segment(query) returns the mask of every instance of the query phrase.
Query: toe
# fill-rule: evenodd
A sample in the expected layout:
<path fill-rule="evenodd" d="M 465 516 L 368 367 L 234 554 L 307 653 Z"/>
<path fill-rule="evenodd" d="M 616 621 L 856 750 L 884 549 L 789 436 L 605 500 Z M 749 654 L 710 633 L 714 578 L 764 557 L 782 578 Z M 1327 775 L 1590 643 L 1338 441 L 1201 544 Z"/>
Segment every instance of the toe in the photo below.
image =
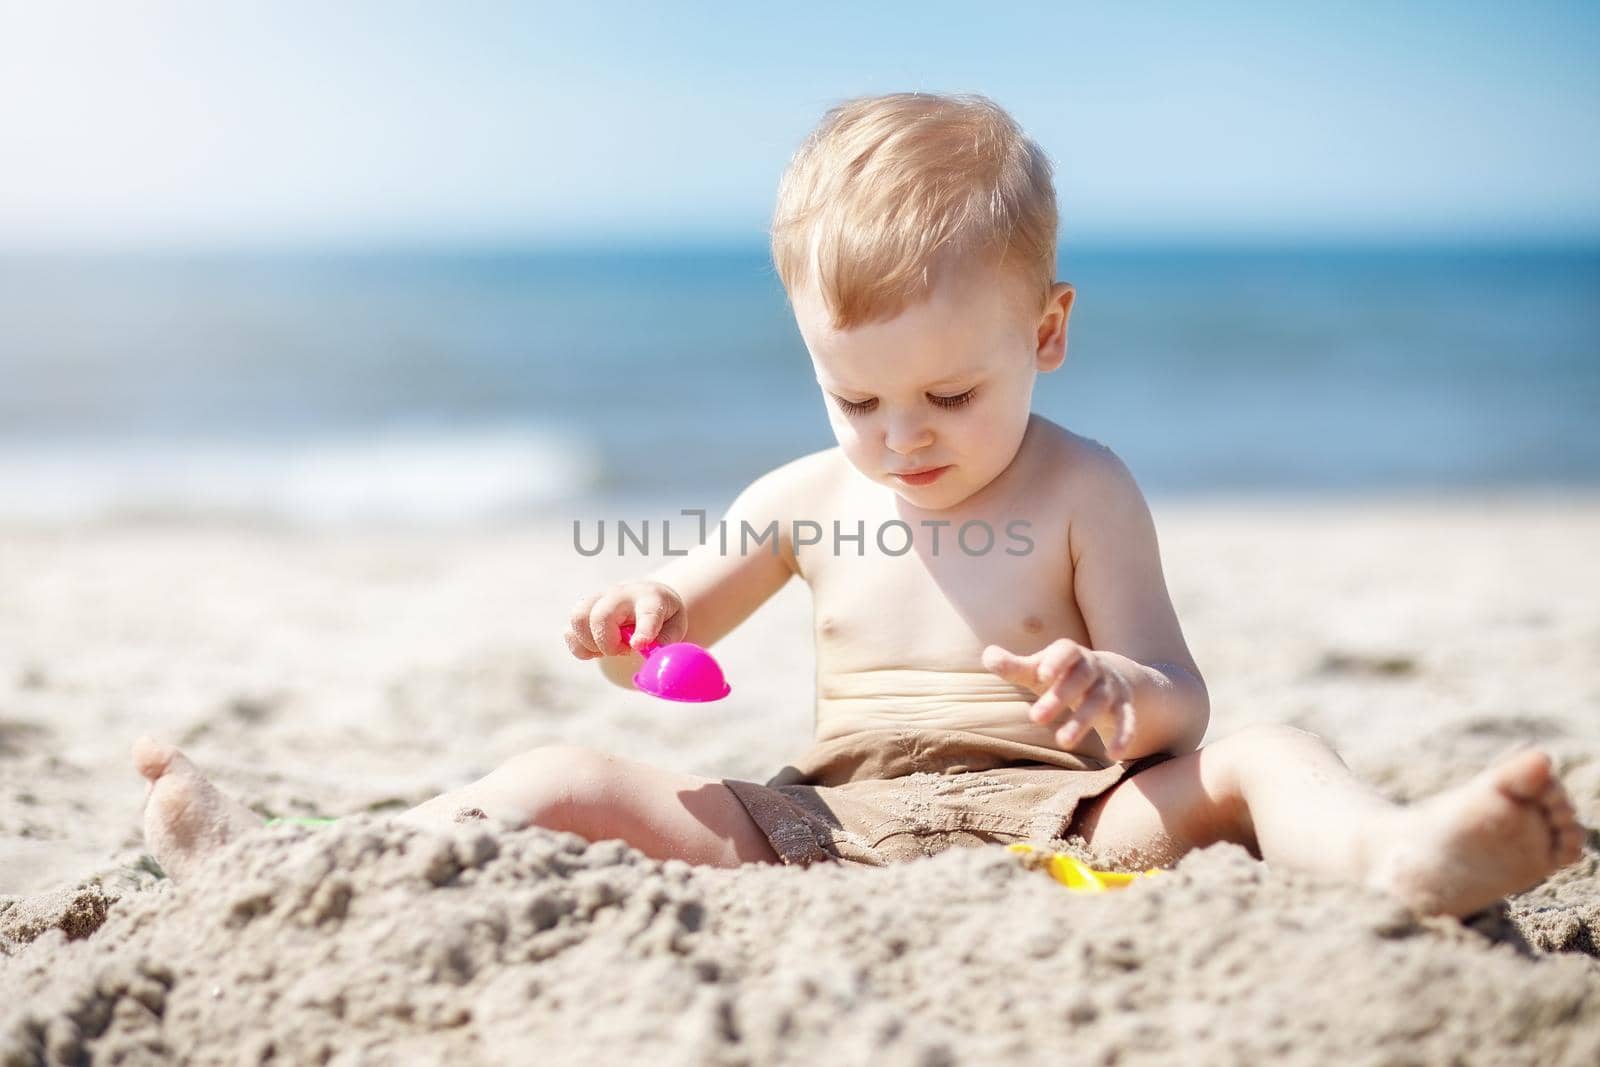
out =
<path fill-rule="evenodd" d="M 173 759 L 179 753 L 175 747 L 158 742 L 146 735 L 139 738 L 135 743 L 132 750 L 132 757 L 135 765 L 140 774 L 152 783 L 166 773 Z"/>
<path fill-rule="evenodd" d="M 1564 866 L 1574 863 L 1581 857 L 1586 834 L 1581 826 L 1574 824 L 1563 828 L 1557 833 L 1556 854 L 1558 864 Z"/>
<path fill-rule="evenodd" d="M 1552 781 L 1552 764 L 1549 755 L 1541 750 L 1531 749 L 1510 755 L 1489 770 L 1495 785 L 1503 792 L 1512 797 L 1525 801 L 1538 801 Z"/>
<path fill-rule="evenodd" d="M 1557 779 L 1552 777 L 1549 783 L 1541 794 L 1539 802 L 1548 810 L 1554 813 L 1561 811 L 1571 811 L 1572 807 L 1570 799 L 1562 783 Z"/>
<path fill-rule="evenodd" d="M 1547 814 L 1552 824 L 1558 827 L 1574 825 L 1578 822 L 1575 810 L 1570 801 L 1563 797 L 1552 803 L 1545 806 Z"/>

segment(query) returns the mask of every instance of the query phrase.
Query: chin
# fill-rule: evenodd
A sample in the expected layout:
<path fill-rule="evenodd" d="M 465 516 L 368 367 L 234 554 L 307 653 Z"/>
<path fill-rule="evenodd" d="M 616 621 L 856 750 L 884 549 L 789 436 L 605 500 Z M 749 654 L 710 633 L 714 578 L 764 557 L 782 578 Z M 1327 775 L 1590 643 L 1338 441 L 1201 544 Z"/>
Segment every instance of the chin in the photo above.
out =
<path fill-rule="evenodd" d="M 890 481 L 889 487 L 904 501 L 923 510 L 936 511 L 954 508 L 966 500 L 972 494 L 963 487 L 938 484 L 925 487 L 912 487 Z"/>

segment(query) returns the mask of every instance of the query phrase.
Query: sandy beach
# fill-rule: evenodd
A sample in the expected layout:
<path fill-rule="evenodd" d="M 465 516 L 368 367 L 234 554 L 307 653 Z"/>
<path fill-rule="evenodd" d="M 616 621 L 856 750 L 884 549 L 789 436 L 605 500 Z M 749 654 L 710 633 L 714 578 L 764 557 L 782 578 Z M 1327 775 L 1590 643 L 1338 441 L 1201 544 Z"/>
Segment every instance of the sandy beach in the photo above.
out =
<path fill-rule="evenodd" d="M 1379 1064 L 1592 1065 L 1600 1060 L 1600 836 L 1577 865 L 1471 924 L 1414 918 L 1381 895 L 1270 870 L 1229 845 L 1191 855 L 1172 873 L 1102 897 L 1072 894 L 994 845 L 884 869 L 695 869 L 541 830 L 432 836 L 387 827 L 384 815 L 465 782 L 532 745 L 569 741 L 702 774 L 765 780 L 811 739 L 810 598 L 796 581 L 715 650 L 735 690 L 723 703 L 678 707 L 612 687 L 561 644 L 565 613 L 577 596 L 649 570 L 648 560 L 579 556 L 564 521 L 464 530 L 341 530 L 130 521 L 97 525 L 0 527 L 0 990 L 0 1064 L 67 1063 L 700 1063 Z M 1600 496 L 1553 494 L 1449 499 L 1155 499 L 1169 587 L 1212 694 L 1211 739 L 1253 722 L 1286 722 L 1323 734 L 1357 771 L 1394 797 L 1412 800 L 1464 779 L 1519 741 L 1550 750 L 1585 824 L 1600 822 Z M 224 787 L 263 814 L 346 816 L 329 830 L 274 826 L 229 845 L 194 879 L 175 886 L 144 853 L 130 743 L 143 732 L 181 745 Z"/>

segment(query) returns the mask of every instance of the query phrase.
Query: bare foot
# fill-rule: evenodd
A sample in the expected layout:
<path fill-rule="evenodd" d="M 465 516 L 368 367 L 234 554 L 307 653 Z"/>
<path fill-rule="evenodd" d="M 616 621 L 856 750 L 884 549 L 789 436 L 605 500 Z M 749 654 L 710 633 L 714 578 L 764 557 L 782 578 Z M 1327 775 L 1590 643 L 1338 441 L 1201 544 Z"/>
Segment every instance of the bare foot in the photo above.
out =
<path fill-rule="evenodd" d="M 1526 750 L 1507 756 L 1462 785 L 1399 812 L 1375 850 L 1366 882 L 1396 895 L 1421 912 L 1465 917 L 1511 894 L 1529 888 L 1580 856 L 1585 833 L 1563 788 L 1553 774 L 1550 757 L 1540 750 Z"/>
<path fill-rule="evenodd" d="M 182 881 L 204 856 L 245 830 L 263 825 L 263 819 L 213 786 L 178 748 L 142 736 L 133 746 L 134 765 L 149 782 L 144 818 L 145 844 L 171 878 Z"/>

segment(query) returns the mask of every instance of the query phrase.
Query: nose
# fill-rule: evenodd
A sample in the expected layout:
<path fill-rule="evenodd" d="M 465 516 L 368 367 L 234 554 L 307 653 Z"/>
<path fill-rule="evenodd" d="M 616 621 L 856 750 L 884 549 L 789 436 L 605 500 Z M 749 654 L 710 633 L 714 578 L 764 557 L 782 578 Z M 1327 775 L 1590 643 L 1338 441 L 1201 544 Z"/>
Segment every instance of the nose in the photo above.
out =
<path fill-rule="evenodd" d="M 898 454 L 907 456 L 933 443 L 933 432 L 918 418 L 901 415 L 890 418 L 885 433 L 885 444 L 888 449 Z"/>

